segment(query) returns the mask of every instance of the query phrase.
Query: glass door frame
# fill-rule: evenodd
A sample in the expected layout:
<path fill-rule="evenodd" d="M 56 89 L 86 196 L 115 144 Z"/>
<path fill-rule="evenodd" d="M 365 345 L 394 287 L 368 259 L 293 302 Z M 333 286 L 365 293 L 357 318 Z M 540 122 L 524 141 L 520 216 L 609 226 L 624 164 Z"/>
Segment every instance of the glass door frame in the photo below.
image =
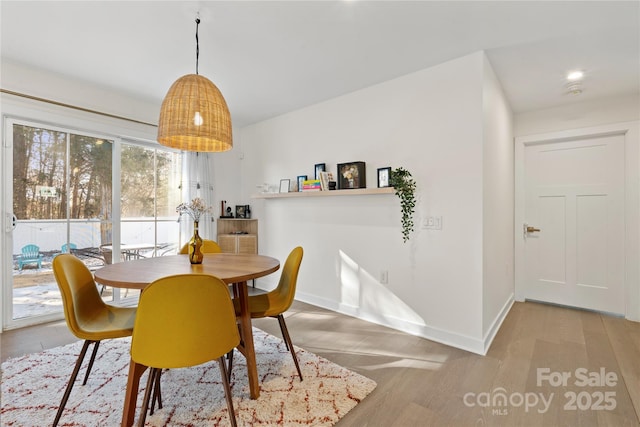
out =
<path fill-rule="evenodd" d="M 0 291 L 2 303 L 0 305 L 0 319 L 2 319 L 2 329 L 6 330 L 63 319 L 64 315 L 63 311 L 18 319 L 13 319 L 13 232 L 14 228 L 13 213 L 13 125 L 21 125 L 78 135 L 109 140 L 113 141 L 112 160 L 112 212 L 111 216 L 112 226 L 113 249 L 114 253 L 120 253 L 120 160 L 121 138 L 109 134 L 92 131 L 86 131 L 70 126 L 53 125 L 45 121 L 29 120 L 9 116 L 5 116 L 3 122 L 2 167 L 3 173 L 1 178 L 2 182 L 2 226 L 3 236 L 0 248 L 0 262 L 3 267 L 0 279 L 2 284 Z M 114 289 L 114 303 L 120 303 L 120 289 Z M 68 228 L 70 224 L 70 219 L 66 218 Z"/>

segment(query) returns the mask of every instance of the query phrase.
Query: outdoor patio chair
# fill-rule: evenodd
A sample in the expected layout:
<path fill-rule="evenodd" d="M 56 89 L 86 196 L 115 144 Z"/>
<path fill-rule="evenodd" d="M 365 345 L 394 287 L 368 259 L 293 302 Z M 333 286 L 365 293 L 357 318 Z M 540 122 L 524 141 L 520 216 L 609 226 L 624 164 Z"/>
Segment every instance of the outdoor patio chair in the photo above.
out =
<path fill-rule="evenodd" d="M 61 249 L 61 253 L 71 253 L 76 250 L 77 250 L 77 245 L 74 243 L 66 243 L 62 245 Z"/>
<path fill-rule="evenodd" d="M 157 246 L 156 256 L 158 256 L 175 255 L 177 252 L 177 244 L 175 243 L 164 243 L 166 244 L 161 244 Z"/>
<path fill-rule="evenodd" d="M 111 249 L 112 248 L 106 248 L 107 246 L 111 247 L 112 243 L 107 243 L 109 244 L 104 244 L 99 246 L 99 252 L 106 266 L 107 265 L 112 264 L 113 258 L 113 253 Z"/>
<path fill-rule="evenodd" d="M 42 268 L 42 261 L 43 257 L 38 246 L 33 244 L 25 245 L 21 250 L 21 254 L 19 258 L 18 257 L 19 270 L 22 270 L 25 264 L 31 264 L 36 263 L 38 268 Z"/>

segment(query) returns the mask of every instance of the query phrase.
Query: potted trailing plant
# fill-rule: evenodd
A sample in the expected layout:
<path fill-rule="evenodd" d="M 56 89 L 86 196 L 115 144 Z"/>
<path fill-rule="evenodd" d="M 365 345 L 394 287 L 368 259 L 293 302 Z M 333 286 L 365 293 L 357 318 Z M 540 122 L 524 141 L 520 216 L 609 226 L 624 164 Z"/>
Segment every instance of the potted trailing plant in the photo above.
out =
<path fill-rule="evenodd" d="M 390 185 L 394 187 L 395 193 L 399 198 L 400 200 L 402 216 L 401 220 L 402 228 L 403 242 L 406 243 L 409 239 L 410 233 L 414 231 L 414 227 L 413 216 L 416 203 L 415 193 L 416 187 L 416 183 L 410 172 L 403 168 L 401 167 L 392 170 L 390 176 Z"/>

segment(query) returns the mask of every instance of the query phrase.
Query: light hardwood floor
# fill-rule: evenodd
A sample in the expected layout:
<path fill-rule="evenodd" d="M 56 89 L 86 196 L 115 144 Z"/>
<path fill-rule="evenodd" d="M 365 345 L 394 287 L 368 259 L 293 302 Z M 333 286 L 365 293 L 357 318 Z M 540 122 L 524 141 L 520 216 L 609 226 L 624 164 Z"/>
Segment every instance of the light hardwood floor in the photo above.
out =
<path fill-rule="evenodd" d="M 486 356 L 480 356 L 296 301 L 287 315 L 287 324 L 294 344 L 375 380 L 378 387 L 338 423 L 339 427 L 383 426 L 387 427 L 436 426 L 640 426 L 640 324 L 591 312 L 528 302 L 514 305 Z M 62 321 L 45 325 L 6 332 L 1 335 L 1 360 L 75 341 Z M 256 319 L 253 325 L 280 337 L 276 319 Z M 580 368 L 596 382 L 601 371 L 610 377 L 605 385 L 582 385 Z M 564 373 L 569 373 L 565 385 L 556 385 L 541 377 L 538 372 L 546 369 L 551 380 Z M 502 394 L 508 398 L 505 407 L 492 400 Z"/>

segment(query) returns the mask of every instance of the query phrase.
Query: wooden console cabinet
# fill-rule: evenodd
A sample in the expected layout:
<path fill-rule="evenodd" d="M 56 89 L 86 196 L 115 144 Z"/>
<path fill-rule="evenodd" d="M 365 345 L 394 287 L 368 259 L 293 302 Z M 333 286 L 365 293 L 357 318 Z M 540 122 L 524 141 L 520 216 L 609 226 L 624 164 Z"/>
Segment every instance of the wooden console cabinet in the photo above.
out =
<path fill-rule="evenodd" d="M 217 235 L 217 242 L 224 253 L 239 253 L 258 254 L 258 219 L 248 219 L 218 218 Z"/>

